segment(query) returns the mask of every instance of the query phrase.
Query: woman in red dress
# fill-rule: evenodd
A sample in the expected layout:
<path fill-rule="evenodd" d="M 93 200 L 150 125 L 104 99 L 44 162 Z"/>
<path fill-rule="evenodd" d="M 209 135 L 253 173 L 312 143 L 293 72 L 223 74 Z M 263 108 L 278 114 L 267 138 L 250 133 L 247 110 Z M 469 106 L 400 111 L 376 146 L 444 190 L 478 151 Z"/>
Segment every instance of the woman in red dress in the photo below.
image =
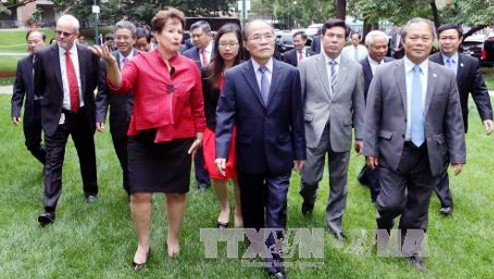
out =
<path fill-rule="evenodd" d="M 218 228 L 226 228 L 229 224 L 230 206 L 228 196 L 228 190 L 227 186 L 228 180 L 232 179 L 234 184 L 235 206 L 234 223 L 235 227 L 241 227 L 243 224 L 240 203 L 240 195 L 236 178 L 237 176 L 235 165 L 235 152 L 234 145 L 236 134 L 234 130 L 225 175 L 218 172 L 214 163 L 215 157 L 215 137 L 216 115 L 216 109 L 220 93 L 223 86 L 223 73 L 228 69 L 240 63 L 240 53 L 242 39 L 239 27 L 235 24 L 226 24 L 219 29 L 214 43 L 215 47 L 213 61 L 202 71 L 204 100 L 206 121 L 206 128 L 204 131 L 203 143 L 204 149 L 205 167 L 209 173 L 211 178 L 211 183 L 216 192 L 221 208 L 217 221 Z"/>

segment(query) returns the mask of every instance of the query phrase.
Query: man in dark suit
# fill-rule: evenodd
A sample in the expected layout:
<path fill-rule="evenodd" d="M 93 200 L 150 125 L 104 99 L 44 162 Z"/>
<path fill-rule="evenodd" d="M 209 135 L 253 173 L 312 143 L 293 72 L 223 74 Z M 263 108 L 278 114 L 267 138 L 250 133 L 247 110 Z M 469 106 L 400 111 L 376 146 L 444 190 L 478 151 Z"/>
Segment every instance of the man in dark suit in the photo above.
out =
<path fill-rule="evenodd" d="M 479 61 L 475 58 L 458 52 L 459 45 L 461 44 L 463 31 L 461 27 L 455 24 L 446 24 L 439 27 L 437 30 L 440 52 L 431 55 L 429 59 L 434 62 L 438 63 L 452 69 L 455 73 L 458 87 L 464 125 L 466 134 L 468 130 L 468 102 L 469 94 L 471 94 L 475 103 L 486 132 L 489 136 L 493 130 L 493 114 L 489 94 L 483 79 L 480 69 Z M 447 217 L 451 214 L 453 207 L 452 196 L 449 187 L 449 179 L 446 166 L 435 189 L 437 195 L 441 203 L 440 213 Z"/>
<path fill-rule="evenodd" d="M 395 59 L 386 56 L 388 49 L 388 42 L 389 40 L 387 36 L 384 32 L 377 30 L 373 30 L 366 35 L 365 42 L 368 52 L 368 56 L 360 61 L 362 68 L 364 80 L 364 98 L 367 99 L 367 93 L 375 71 L 378 65 L 394 60 Z M 379 192 L 378 171 L 377 169 L 371 171 L 365 164 L 358 176 L 359 182 L 364 185 L 369 185 L 370 189 L 372 202 L 375 203 Z"/>
<path fill-rule="evenodd" d="M 200 70 L 211 62 L 214 54 L 214 46 L 212 38 L 210 25 L 206 21 L 200 20 L 191 25 L 190 29 L 190 33 L 194 46 L 183 53 L 183 55 L 192 59 L 195 61 Z M 202 146 L 196 153 L 194 157 L 194 167 L 197 185 L 200 191 L 203 191 L 210 187 L 210 177 L 204 166 L 204 159 Z"/>
<path fill-rule="evenodd" d="M 127 146 L 128 137 L 127 132 L 131 116 L 133 105 L 133 99 L 132 92 L 121 93 L 117 93 L 107 90 L 101 90 L 96 98 L 96 127 L 99 132 L 103 132 L 108 106 L 110 106 L 110 132 L 112 136 L 113 145 L 122 169 L 122 175 L 123 187 L 127 194 L 129 193 Z M 136 29 L 135 25 L 128 21 L 123 20 L 115 24 L 114 31 L 117 50 L 112 53 L 115 58 L 120 69 L 123 69 L 126 62 L 134 58 L 139 53 L 134 47 L 136 40 Z"/>
<path fill-rule="evenodd" d="M 401 239 L 401 252 L 415 268 L 425 273 L 426 269 L 423 263 L 421 246 L 428 222 L 428 209 L 431 194 L 446 164 L 451 161 L 456 176 L 462 171 L 466 158 L 465 138 L 458 91 L 453 72 L 427 59 L 435 37 L 434 23 L 424 18 L 414 18 L 407 23 L 402 32 L 405 52 L 405 58 L 380 65 L 370 85 L 365 116 L 364 153 L 367 158 L 368 167 L 373 169 L 379 165 L 379 181 L 381 190 L 377 199 L 378 254 L 387 246 L 394 219 L 401 215 L 399 226 Z"/>
<path fill-rule="evenodd" d="M 322 29 L 319 29 L 317 33 L 313 38 L 310 49 L 311 52 L 319 54 L 321 51 L 321 35 Z"/>
<path fill-rule="evenodd" d="M 305 144 L 299 74 L 296 68 L 273 58 L 275 46 L 275 35 L 272 27 L 264 21 L 256 20 L 249 23 L 245 29 L 244 44 L 251 55 L 250 60 L 231 69 L 225 73 L 225 84 L 218 104 L 216 134 L 216 165 L 219 171 L 224 173 L 229 150 L 233 127 L 236 126 L 237 134 L 235 148 L 244 227 L 258 229 L 269 228 L 274 230 L 266 242 L 271 257 L 267 260 L 266 268 L 270 275 L 279 278 L 287 278 L 282 262 L 282 247 L 279 247 L 287 219 L 287 195 L 292 167 L 298 171 L 302 168 L 305 157 Z"/>
<path fill-rule="evenodd" d="M 65 152 L 65 148 L 69 135 L 71 135 L 78 154 L 86 203 L 95 202 L 98 191 L 94 140 L 95 124 L 95 102 L 94 91 L 97 86 L 99 90 L 105 90 L 105 80 L 101 70 L 98 56 L 94 55 L 87 47 L 75 43 L 79 30 L 79 21 L 71 15 L 64 15 L 58 19 L 55 31 L 58 43 L 38 51 L 38 58 L 35 64 L 35 92 L 40 99 L 42 125 L 45 135 L 45 142 L 47 157 L 45 168 L 44 195 L 44 204 L 45 212 L 38 217 L 39 222 L 42 226 L 54 223 L 56 205 L 61 194 L 62 180 L 62 168 Z"/>
<path fill-rule="evenodd" d="M 293 34 L 292 38 L 294 49 L 291 50 L 285 53 L 283 57 L 283 61 L 294 66 L 295 67 L 297 67 L 299 62 L 304 59 L 314 54 L 311 50 L 305 47 L 307 40 L 307 36 L 304 31 L 298 31 Z"/>
<path fill-rule="evenodd" d="M 390 44 L 391 52 L 391 56 L 396 59 L 401 59 L 404 55 L 404 51 L 403 44 L 401 27 L 397 26 L 399 27 L 396 27 L 391 35 Z"/>
<path fill-rule="evenodd" d="M 323 51 L 302 61 L 299 65 L 304 109 L 304 122 L 307 148 L 306 146 L 307 159 L 301 173 L 300 194 L 303 198 L 302 209 L 302 215 L 310 215 L 313 209 L 316 198 L 319 183 L 323 176 L 326 154 L 328 155 L 329 186 L 330 190 L 326 210 L 326 222 L 329 230 L 339 241 L 345 238 L 342 224 L 348 190 L 348 168 L 352 143 L 352 123 L 355 130 L 355 150 L 360 154 L 362 145 L 362 139 L 364 106 L 363 83 L 361 65 L 341 54 L 348 34 L 345 21 L 337 19 L 330 19 L 324 23 L 322 30 L 322 45 Z"/>
<path fill-rule="evenodd" d="M 11 103 L 11 111 L 12 121 L 14 125 L 21 125 L 20 113 L 24 102 L 23 130 L 25 137 L 25 144 L 27 148 L 36 159 L 43 164 L 45 164 L 46 158 L 46 154 L 45 147 L 41 143 L 42 130 L 41 125 L 41 114 L 38 100 L 35 95 L 34 88 L 33 65 L 35 61 L 38 50 L 45 46 L 46 36 L 41 31 L 35 30 L 30 30 L 26 35 L 26 39 L 28 46 L 29 55 L 18 62 Z"/>

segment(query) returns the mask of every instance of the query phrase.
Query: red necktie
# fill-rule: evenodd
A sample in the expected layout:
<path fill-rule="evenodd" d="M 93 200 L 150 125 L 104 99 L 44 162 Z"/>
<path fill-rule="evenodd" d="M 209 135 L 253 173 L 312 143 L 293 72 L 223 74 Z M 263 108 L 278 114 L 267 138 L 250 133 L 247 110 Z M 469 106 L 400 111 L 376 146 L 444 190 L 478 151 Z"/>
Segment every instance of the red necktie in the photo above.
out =
<path fill-rule="evenodd" d="M 302 50 L 299 50 L 299 61 L 303 59 L 303 55 Z"/>
<path fill-rule="evenodd" d="M 208 65 L 208 62 L 205 50 L 201 50 L 201 58 L 202 66 L 204 67 Z"/>
<path fill-rule="evenodd" d="M 65 51 L 66 61 L 66 69 L 69 86 L 71 109 L 73 112 L 77 112 L 79 108 L 79 92 L 78 83 L 73 63 L 72 62 L 69 51 L 67 51 L 66 53 Z"/>

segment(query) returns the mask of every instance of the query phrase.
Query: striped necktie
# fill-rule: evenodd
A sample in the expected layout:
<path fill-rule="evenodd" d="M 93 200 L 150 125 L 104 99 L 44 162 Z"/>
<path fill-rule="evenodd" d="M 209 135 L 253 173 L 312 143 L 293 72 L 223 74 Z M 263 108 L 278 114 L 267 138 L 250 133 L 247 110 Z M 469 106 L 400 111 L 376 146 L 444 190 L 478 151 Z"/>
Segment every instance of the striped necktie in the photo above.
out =
<path fill-rule="evenodd" d="M 331 89 L 331 93 L 334 94 L 334 90 L 336 86 L 337 82 L 337 76 L 336 67 L 338 63 L 336 61 L 332 60 L 328 62 L 330 66 L 330 75 Z"/>

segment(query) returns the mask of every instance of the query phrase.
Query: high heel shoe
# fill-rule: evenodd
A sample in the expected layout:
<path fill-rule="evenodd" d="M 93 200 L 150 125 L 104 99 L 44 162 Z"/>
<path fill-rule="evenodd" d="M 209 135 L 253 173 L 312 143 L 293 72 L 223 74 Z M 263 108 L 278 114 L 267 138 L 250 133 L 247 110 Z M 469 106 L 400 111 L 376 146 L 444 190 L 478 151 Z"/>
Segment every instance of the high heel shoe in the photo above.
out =
<path fill-rule="evenodd" d="M 134 272 L 137 272 L 141 270 L 147 263 L 149 261 L 150 255 L 151 250 L 149 248 L 149 250 L 146 257 L 146 261 L 142 263 L 137 263 L 133 261 L 131 267 Z"/>
<path fill-rule="evenodd" d="M 229 224 L 229 222 L 224 223 L 222 222 L 217 221 L 217 228 L 220 229 L 224 229 L 228 228 Z"/>

